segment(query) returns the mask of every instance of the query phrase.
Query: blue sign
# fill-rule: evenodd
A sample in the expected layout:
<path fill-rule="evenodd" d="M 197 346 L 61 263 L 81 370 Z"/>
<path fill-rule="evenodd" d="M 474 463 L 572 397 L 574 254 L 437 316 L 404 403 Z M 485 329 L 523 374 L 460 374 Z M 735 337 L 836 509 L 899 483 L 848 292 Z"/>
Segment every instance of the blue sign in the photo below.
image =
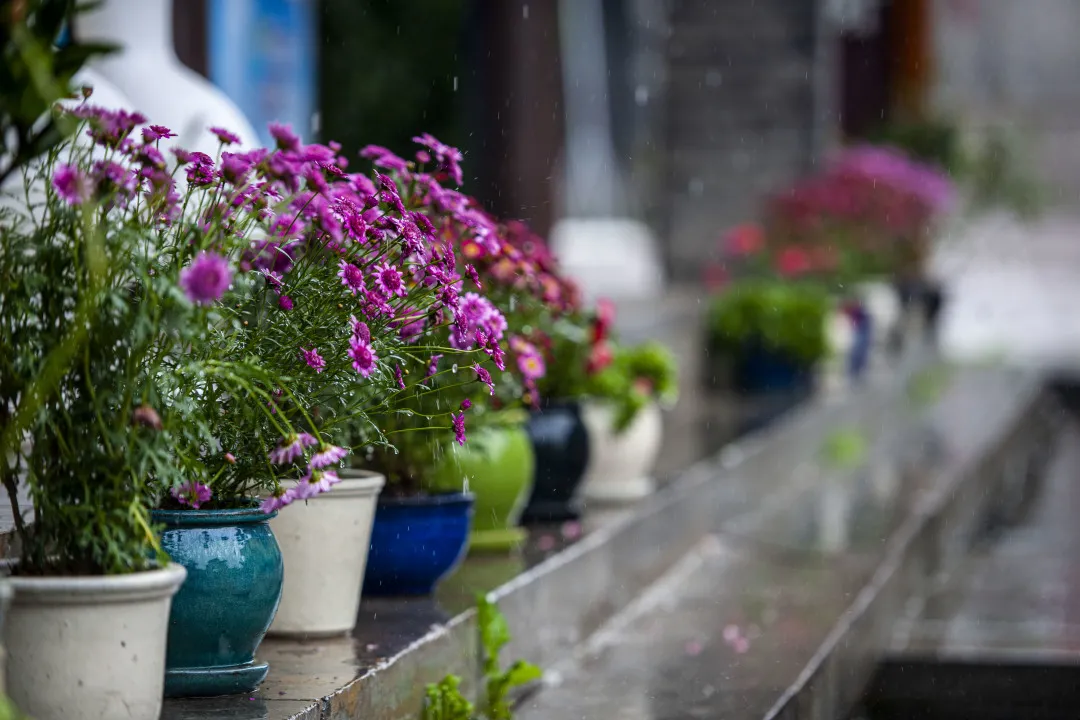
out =
<path fill-rule="evenodd" d="M 313 140 L 313 115 L 315 111 L 315 87 L 314 0 L 211 0 L 208 4 L 208 36 L 210 77 L 240 108 L 258 131 L 262 142 L 269 147 L 274 143 L 266 128 L 269 122 L 288 123 L 306 143 Z"/>

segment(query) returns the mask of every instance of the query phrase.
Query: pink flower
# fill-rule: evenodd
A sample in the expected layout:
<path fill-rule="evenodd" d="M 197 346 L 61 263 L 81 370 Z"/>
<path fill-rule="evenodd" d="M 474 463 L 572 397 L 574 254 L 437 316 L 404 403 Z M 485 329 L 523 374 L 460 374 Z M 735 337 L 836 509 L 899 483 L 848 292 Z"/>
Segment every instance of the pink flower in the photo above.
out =
<path fill-rule="evenodd" d="M 495 388 L 493 380 L 488 370 L 476 363 L 473 367 L 476 372 L 478 380 L 489 387 L 490 394 L 494 396 Z"/>
<path fill-rule="evenodd" d="M 284 311 L 290 311 L 294 308 L 293 302 L 289 296 L 285 295 L 280 295 L 278 302 L 279 308 Z"/>
<path fill-rule="evenodd" d="M 238 135 L 220 127 L 210 127 L 209 130 L 212 134 L 216 135 L 220 142 L 225 145 L 234 144 L 240 144 L 240 139 Z"/>
<path fill-rule="evenodd" d="M 293 131 L 290 125 L 271 122 L 268 127 L 271 135 L 275 140 L 278 148 L 284 150 L 295 152 L 299 152 L 301 148 L 301 143 L 300 139 Z"/>
<path fill-rule="evenodd" d="M 443 356 L 442 354 L 434 354 L 430 358 L 426 377 L 430 377 L 436 374 L 438 369 L 438 365 L 439 361 Z"/>
<path fill-rule="evenodd" d="M 403 379 L 403 373 L 402 369 L 399 365 L 395 365 L 395 370 L 394 372 L 396 385 L 398 386 L 400 390 L 405 390 L 406 386 Z"/>
<path fill-rule="evenodd" d="M 325 368 L 325 359 L 318 353 L 317 348 L 313 348 L 310 350 L 304 350 L 302 347 L 302 357 L 308 366 L 315 370 L 316 374 L 322 373 Z"/>
<path fill-rule="evenodd" d="M 360 268 L 341 259 L 339 266 L 339 270 L 338 277 L 342 279 L 342 283 L 354 296 L 359 291 L 364 290 L 364 281 L 363 274 Z"/>
<path fill-rule="evenodd" d="M 527 353 L 517 355 L 517 363 L 519 370 L 524 378 L 529 381 L 534 381 L 543 377 L 546 372 L 546 366 L 541 356 L 537 353 Z"/>
<path fill-rule="evenodd" d="M 283 488 L 278 487 L 273 494 L 264 499 L 260 505 L 260 510 L 266 514 L 270 514 L 284 507 L 290 503 L 292 499 Z"/>
<path fill-rule="evenodd" d="M 738 256 L 745 256 L 754 254 L 760 251 L 765 245 L 765 235 L 761 227 L 753 223 L 747 223 L 733 228 L 727 233 L 724 239 L 727 251 Z"/>
<path fill-rule="evenodd" d="M 150 143 L 162 139 L 166 139 L 176 137 L 176 134 L 166 127 L 161 125 L 151 125 L 142 129 L 142 135 L 144 142 Z"/>
<path fill-rule="evenodd" d="M 369 344 L 354 337 L 350 339 L 350 348 L 347 355 L 352 359 L 352 368 L 363 377 L 368 378 L 374 370 L 376 366 L 378 358 Z"/>
<path fill-rule="evenodd" d="M 171 488 L 170 494 L 182 505 L 188 506 L 194 509 L 199 509 L 201 505 L 209 501 L 213 495 L 210 487 L 198 481 L 192 480 L 178 487 Z"/>
<path fill-rule="evenodd" d="M 77 206 L 88 201 L 93 193 L 93 182 L 77 168 L 70 165 L 61 165 L 54 174 L 52 183 L 60 197 L 70 205 Z"/>
<path fill-rule="evenodd" d="M 407 291 L 403 278 L 402 273 L 388 263 L 375 266 L 373 273 L 373 285 L 387 298 L 396 295 L 403 298 L 407 295 Z"/>
<path fill-rule="evenodd" d="M 455 439 L 459 446 L 463 446 L 466 442 L 465 419 L 464 413 L 463 412 L 459 414 L 451 414 Z"/>
<path fill-rule="evenodd" d="M 304 448 L 318 444 L 316 438 L 305 432 L 293 435 L 287 439 L 283 439 L 279 446 L 270 452 L 269 457 L 270 461 L 275 464 L 287 464 L 292 462 L 303 455 Z"/>
<path fill-rule="evenodd" d="M 370 343 L 370 331 L 366 323 L 357 320 L 355 316 L 350 316 L 350 322 L 352 337 L 356 339 L 357 341 L 365 343 Z"/>
<path fill-rule="evenodd" d="M 790 246 L 781 251 L 778 256 L 776 262 L 776 269 L 783 277 L 794 277 L 805 273 L 811 270 L 811 260 L 809 255 L 806 250 L 800 247 Z"/>
<path fill-rule="evenodd" d="M 331 445 L 325 445 L 317 452 L 313 454 L 309 462 L 310 467 L 315 468 L 322 468 L 337 464 L 348 455 L 349 450 L 342 447 Z"/>
<path fill-rule="evenodd" d="M 232 279 L 232 272 L 226 260 L 221 256 L 213 253 L 203 252 L 198 255 L 187 268 L 180 272 L 179 285 L 189 299 L 196 304 L 208 305 L 219 300 L 228 288 Z"/>

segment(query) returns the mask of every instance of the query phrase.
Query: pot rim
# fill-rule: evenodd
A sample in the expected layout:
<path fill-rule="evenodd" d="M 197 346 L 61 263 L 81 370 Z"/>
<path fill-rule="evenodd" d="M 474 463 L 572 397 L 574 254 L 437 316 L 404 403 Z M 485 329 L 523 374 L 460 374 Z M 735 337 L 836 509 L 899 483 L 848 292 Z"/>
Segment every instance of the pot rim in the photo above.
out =
<path fill-rule="evenodd" d="M 251 507 L 243 508 L 213 509 L 200 510 L 190 509 L 173 510 L 159 509 L 152 509 L 151 516 L 153 521 L 163 523 L 171 527 L 221 526 L 225 525 L 248 524 L 268 521 L 277 515 L 277 510 L 270 513 L 264 513 L 254 502 Z"/>
<path fill-rule="evenodd" d="M 174 595 L 186 578 L 188 572 L 184 566 L 173 562 L 162 568 L 119 575 L 85 576 L 12 576 L 5 579 L 13 591 L 11 607 L 30 606 L 34 607 L 118 603 L 128 603 L 165 598 Z"/>
<path fill-rule="evenodd" d="M 346 468 L 337 471 L 341 482 L 334 485 L 329 492 L 322 493 L 308 500 L 308 502 L 348 499 L 354 499 L 360 497 L 376 497 L 385 485 L 385 476 L 380 473 L 364 469 Z M 297 484 L 299 480 L 289 480 L 281 482 L 284 487 L 291 487 Z"/>
<path fill-rule="evenodd" d="M 378 506 L 397 507 L 428 507 L 458 505 L 471 505 L 476 497 L 470 492 L 455 492 L 453 493 L 442 493 L 423 495 L 379 497 Z"/>

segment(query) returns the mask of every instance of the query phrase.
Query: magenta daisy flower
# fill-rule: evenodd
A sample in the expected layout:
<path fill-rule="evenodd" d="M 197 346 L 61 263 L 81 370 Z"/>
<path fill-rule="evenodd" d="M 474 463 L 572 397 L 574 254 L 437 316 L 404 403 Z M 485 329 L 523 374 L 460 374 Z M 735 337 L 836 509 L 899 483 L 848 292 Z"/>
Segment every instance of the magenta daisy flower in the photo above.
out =
<path fill-rule="evenodd" d="M 466 442 L 465 419 L 464 412 L 457 414 L 451 414 L 455 439 L 459 446 L 463 446 Z"/>
<path fill-rule="evenodd" d="M 278 304 L 281 310 L 286 311 L 291 311 L 293 308 L 293 302 L 290 297 L 286 295 L 279 296 Z"/>
<path fill-rule="evenodd" d="M 279 149 L 297 152 L 301 151 L 301 143 L 300 139 L 293 131 L 291 125 L 271 122 L 268 126 L 269 132 L 274 139 Z"/>
<path fill-rule="evenodd" d="M 176 134 L 166 127 L 161 125 L 151 125 L 142 129 L 142 135 L 144 142 L 150 143 L 162 139 L 166 139 L 176 137 Z"/>
<path fill-rule="evenodd" d="M 354 295 L 359 291 L 364 290 L 364 279 L 363 274 L 360 268 L 341 259 L 339 266 L 339 270 L 338 277 L 342 279 L 342 284 Z"/>
<path fill-rule="evenodd" d="M 210 127 L 209 131 L 217 137 L 221 143 L 226 145 L 233 144 L 239 144 L 240 140 L 239 136 L 232 132 L 220 127 Z"/>
<path fill-rule="evenodd" d="M 309 467 L 318 469 L 337 464 L 348 455 L 349 450 L 342 447 L 331 445 L 323 445 L 319 451 L 313 454 L 309 462 Z"/>
<path fill-rule="evenodd" d="M 201 505 L 209 501 L 212 496 L 212 491 L 210 487 L 198 481 L 192 480 L 180 486 L 172 488 L 170 493 L 177 502 L 182 505 L 191 507 L 193 509 L 199 509 Z"/>
<path fill-rule="evenodd" d="M 232 279 L 232 272 L 225 258 L 214 253 L 204 252 L 195 258 L 189 266 L 180 272 L 179 285 L 189 299 L 196 304 L 208 305 L 220 299 L 228 288 Z"/>
<path fill-rule="evenodd" d="M 318 353 L 317 348 L 313 348 L 310 350 L 306 350 L 302 348 L 302 356 L 307 365 L 313 369 L 318 374 L 322 373 L 325 368 L 325 359 Z"/>
<path fill-rule="evenodd" d="M 61 165 L 54 174 L 52 182 L 55 189 L 62 199 L 72 206 L 77 206 L 88 201 L 91 197 L 94 189 L 92 181 L 76 167 L 69 165 Z"/>
<path fill-rule="evenodd" d="M 388 298 L 395 295 L 402 297 L 406 296 L 407 292 L 402 273 L 396 268 L 387 263 L 375 267 L 373 273 L 373 284 L 384 296 Z"/>
<path fill-rule="evenodd" d="M 260 505 L 260 509 L 263 513 L 268 514 L 272 513 L 286 506 L 292 501 L 292 497 L 284 489 L 279 486 L 271 495 L 264 499 Z"/>
<path fill-rule="evenodd" d="M 354 337 L 350 339 L 350 348 L 348 352 L 349 358 L 353 361 L 352 366 L 356 372 L 367 379 L 375 369 L 378 358 L 369 344 Z"/>
<path fill-rule="evenodd" d="M 436 374 L 438 367 L 439 362 L 443 356 L 442 354 L 434 354 L 430 358 L 426 377 L 430 377 Z"/>
<path fill-rule="evenodd" d="M 464 398 L 460 406 L 462 410 L 469 410 L 472 406 L 472 401 L 468 398 Z"/>
<path fill-rule="evenodd" d="M 318 444 L 316 438 L 306 432 L 302 432 L 282 441 L 279 446 L 270 452 L 269 457 L 270 461 L 275 464 L 287 464 L 295 460 L 303 455 L 304 448 Z"/>
<path fill-rule="evenodd" d="M 396 383 L 400 390 L 405 390 L 406 386 L 403 379 L 403 372 L 400 365 L 395 365 L 395 371 L 394 371 Z"/>
<path fill-rule="evenodd" d="M 489 387 L 490 394 L 494 396 L 495 385 L 489 371 L 481 366 L 477 362 L 473 367 L 477 374 L 477 379 L 481 382 Z"/>
<path fill-rule="evenodd" d="M 366 323 L 360 321 L 354 316 L 350 316 L 350 322 L 352 337 L 356 339 L 357 341 L 365 343 L 370 343 L 370 331 Z"/>

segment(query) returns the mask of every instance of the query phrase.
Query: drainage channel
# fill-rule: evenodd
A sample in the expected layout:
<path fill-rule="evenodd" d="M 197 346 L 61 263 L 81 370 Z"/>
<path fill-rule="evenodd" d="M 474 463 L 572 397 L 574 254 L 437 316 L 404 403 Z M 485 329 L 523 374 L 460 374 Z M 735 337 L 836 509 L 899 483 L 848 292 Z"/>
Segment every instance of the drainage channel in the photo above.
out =
<path fill-rule="evenodd" d="M 1080 568 L 1075 561 L 1080 547 L 1080 483 L 1080 425 L 1071 417 L 1055 443 L 1053 459 L 1047 472 L 1039 476 L 1015 516 L 996 526 L 985 542 L 904 621 L 897 624 L 890 647 L 856 716 L 856 720 L 1055 720 L 1080 716 Z"/>
<path fill-rule="evenodd" d="M 841 472 L 811 462 L 793 467 L 791 482 L 756 506 L 723 521 L 662 577 L 578 646 L 571 656 L 549 665 L 543 688 L 526 698 L 519 711 L 519 720 L 598 719 L 682 720 L 696 718 L 787 720 L 843 720 L 869 687 L 876 667 L 890 647 L 897 621 L 908 616 L 909 599 L 924 596 L 934 577 L 959 567 L 993 518 L 1011 508 L 1016 468 L 1028 468 L 1053 435 L 1040 394 L 1025 396 L 1008 393 L 1009 380 L 1003 376 L 966 374 L 927 429 L 933 437 L 914 458 L 904 452 L 916 444 L 908 431 L 885 437 L 862 467 Z"/>

